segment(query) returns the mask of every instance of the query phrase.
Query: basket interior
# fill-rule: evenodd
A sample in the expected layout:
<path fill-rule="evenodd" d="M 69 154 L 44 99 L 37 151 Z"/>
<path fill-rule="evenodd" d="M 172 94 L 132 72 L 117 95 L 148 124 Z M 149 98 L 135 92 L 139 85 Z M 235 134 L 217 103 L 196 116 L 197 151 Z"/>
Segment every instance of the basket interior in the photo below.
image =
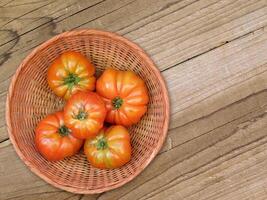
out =
<path fill-rule="evenodd" d="M 104 191 L 136 175 L 144 166 L 157 149 L 158 144 L 163 138 L 163 131 L 164 121 L 167 116 L 163 89 L 156 74 L 150 68 L 149 64 L 139 56 L 139 52 L 134 48 L 123 42 L 113 38 L 100 35 L 88 34 L 86 35 L 80 35 L 64 37 L 55 40 L 44 48 L 39 49 L 27 62 L 24 62 L 15 82 L 13 90 L 10 96 L 10 124 L 15 143 L 30 167 L 34 168 L 53 183 L 67 187 L 73 188 L 77 191 L 82 190 L 92 191 L 99 190 Z M 48 86 L 46 78 L 47 74 L 47 69 L 51 62 L 62 53 L 69 50 L 72 50 L 80 52 L 88 57 L 96 67 L 98 75 L 107 67 L 110 67 L 123 70 L 131 70 L 135 72 L 145 81 L 148 88 L 150 100 L 147 113 L 138 124 L 130 128 L 131 142 L 133 150 L 131 162 L 120 168 L 111 170 L 102 170 L 91 167 L 82 151 L 76 155 L 57 162 L 50 162 L 44 159 L 37 151 L 34 144 L 34 130 L 38 122 L 46 116 L 46 115 L 62 109 L 64 105 L 64 101 L 53 94 Z"/>

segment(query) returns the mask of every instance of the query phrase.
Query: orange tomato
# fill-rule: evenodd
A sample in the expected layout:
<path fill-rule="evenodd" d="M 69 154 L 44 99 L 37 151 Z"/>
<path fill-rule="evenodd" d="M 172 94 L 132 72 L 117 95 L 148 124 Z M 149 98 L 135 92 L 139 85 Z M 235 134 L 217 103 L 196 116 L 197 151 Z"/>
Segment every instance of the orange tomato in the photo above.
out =
<path fill-rule="evenodd" d="M 106 121 L 110 123 L 121 124 L 119 125 L 129 126 L 133 124 L 137 123 L 147 110 L 147 105 L 149 98 L 147 89 L 144 81 L 133 72 L 129 71 L 121 71 L 113 69 L 106 69 L 97 81 L 96 88 L 97 93 L 102 97 L 106 104 L 107 112 Z"/>
<path fill-rule="evenodd" d="M 70 129 L 65 126 L 63 119 L 63 112 L 56 112 L 56 113 L 49 115 L 39 123 L 36 129 L 35 142 L 37 148 L 44 158 L 50 161 L 55 161 L 60 160 L 66 157 L 71 156 L 78 152 L 83 143 L 83 141 L 74 137 Z"/>
<path fill-rule="evenodd" d="M 72 130 L 74 136 L 81 139 L 85 139 L 90 137 L 94 137 L 103 126 L 104 121 L 106 114 L 106 110 L 105 105 L 103 101 L 99 95 L 93 92 L 78 92 L 72 96 L 67 102 L 64 108 L 64 119 L 66 126 Z"/>
<path fill-rule="evenodd" d="M 49 86 L 53 90 L 56 95 L 65 99 L 69 99 L 71 95 L 79 91 L 93 91 L 95 88 L 95 77 L 93 76 L 95 72 L 95 68 L 86 57 L 81 54 L 77 52 L 70 51 L 64 53 L 57 58 L 55 60 L 48 69 L 48 74 L 47 78 Z"/>
<path fill-rule="evenodd" d="M 120 167 L 130 161 L 131 155 L 131 151 L 130 136 L 126 128 L 117 124 L 116 126 L 112 126 L 107 129 L 104 127 L 96 137 L 91 139 L 87 139 L 84 146 L 84 151 L 86 155 L 88 160 L 92 166 L 103 169 L 111 169 Z"/>

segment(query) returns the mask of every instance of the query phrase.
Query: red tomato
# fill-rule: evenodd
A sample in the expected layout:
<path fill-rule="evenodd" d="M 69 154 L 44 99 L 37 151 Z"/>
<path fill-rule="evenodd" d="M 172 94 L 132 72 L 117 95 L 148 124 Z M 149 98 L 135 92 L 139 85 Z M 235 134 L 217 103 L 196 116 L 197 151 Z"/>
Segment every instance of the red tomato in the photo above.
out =
<path fill-rule="evenodd" d="M 74 136 L 81 139 L 85 139 L 90 137 L 94 137 L 103 126 L 104 121 L 106 114 L 106 110 L 105 105 L 103 101 L 99 95 L 93 92 L 78 92 L 72 96 L 67 102 L 64 109 L 64 119 L 66 126 L 72 130 Z"/>
<path fill-rule="evenodd" d="M 78 91 L 93 91 L 95 88 L 95 77 L 93 76 L 95 72 L 95 68 L 86 57 L 79 53 L 70 51 L 71 52 L 66 52 L 61 55 L 57 58 L 55 60 L 48 69 L 48 74 L 47 78 L 50 88 L 60 97 L 62 97 L 67 100 L 70 96 Z"/>
<path fill-rule="evenodd" d="M 63 112 L 56 112 L 56 113 L 49 115 L 39 123 L 36 129 L 35 142 L 37 148 L 44 158 L 50 161 L 55 161 L 60 160 L 66 157 L 71 156 L 78 152 L 83 143 L 83 141 L 74 137 L 70 129 L 65 126 L 63 119 Z"/>
<path fill-rule="evenodd" d="M 118 125 L 112 126 L 107 129 L 104 127 L 96 137 L 91 139 L 87 139 L 84 146 L 84 151 L 86 155 L 88 160 L 92 166 L 103 169 L 108 169 L 117 168 L 122 166 L 128 162 L 131 158 L 131 153 L 130 136 L 127 129 L 125 127 Z"/>
<path fill-rule="evenodd" d="M 96 89 L 97 93 L 104 99 L 106 105 L 107 111 L 106 121 L 110 123 L 123 125 L 125 126 L 129 126 L 138 122 L 147 110 L 148 96 L 148 92 L 144 81 L 133 72 L 129 71 L 120 71 L 113 69 L 106 69 L 99 79 L 97 80 Z"/>

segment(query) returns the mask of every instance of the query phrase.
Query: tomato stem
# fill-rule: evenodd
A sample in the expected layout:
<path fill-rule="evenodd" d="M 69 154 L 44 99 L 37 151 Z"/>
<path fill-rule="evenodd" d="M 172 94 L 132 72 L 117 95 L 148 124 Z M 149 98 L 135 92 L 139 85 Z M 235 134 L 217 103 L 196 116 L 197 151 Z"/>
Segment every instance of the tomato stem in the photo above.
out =
<path fill-rule="evenodd" d="M 103 150 L 107 148 L 108 146 L 107 142 L 105 138 L 100 138 L 97 142 L 96 147 L 97 145 L 97 150 Z"/>
<path fill-rule="evenodd" d="M 87 118 L 88 116 L 88 114 L 87 113 L 83 111 L 78 111 L 80 112 L 76 115 L 76 119 L 81 120 L 83 120 Z"/>
<path fill-rule="evenodd" d="M 123 99 L 119 97 L 115 97 L 112 101 L 112 104 L 115 109 L 119 109 L 122 105 L 123 103 Z"/>
<path fill-rule="evenodd" d="M 59 134 L 64 137 L 65 136 L 69 135 L 70 134 L 70 130 L 64 125 L 62 126 L 58 129 Z"/>
<path fill-rule="evenodd" d="M 80 82 L 81 78 L 76 75 L 72 73 L 70 73 L 64 80 L 64 84 L 68 85 L 69 88 L 71 88 L 75 85 L 76 85 Z"/>

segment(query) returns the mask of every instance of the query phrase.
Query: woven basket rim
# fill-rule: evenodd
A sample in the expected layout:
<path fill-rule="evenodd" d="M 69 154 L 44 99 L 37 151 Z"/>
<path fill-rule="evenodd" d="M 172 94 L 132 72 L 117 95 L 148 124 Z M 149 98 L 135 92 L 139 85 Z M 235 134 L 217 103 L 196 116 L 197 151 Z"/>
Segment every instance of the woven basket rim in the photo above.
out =
<path fill-rule="evenodd" d="M 168 91 L 163 78 L 154 63 L 141 47 L 135 43 L 116 33 L 101 30 L 93 29 L 81 29 L 79 30 L 67 31 L 55 36 L 38 46 L 29 54 L 25 57 L 19 66 L 12 78 L 9 88 L 6 101 L 6 112 L 5 114 L 8 134 L 11 142 L 13 145 L 16 152 L 22 161 L 29 167 L 32 172 L 41 178 L 48 183 L 58 188 L 65 190 L 69 192 L 80 194 L 93 194 L 100 193 L 117 188 L 125 184 L 130 181 L 142 172 L 151 162 L 157 154 L 161 148 L 165 140 L 167 135 L 170 117 L 170 105 L 169 100 Z M 165 107 L 166 118 L 164 119 L 164 123 L 162 132 L 162 136 L 159 140 L 156 147 L 153 152 L 148 159 L 144 162 L 143 166 L 138 168 L 135 173 L 130 176 L 119 183 L 102 188 L 91 190 L 63 185 L 56 182 L 47 177 L 36 167 L 30 162 L 29 162 L 20 149 L 14 136 L 12 133 L 11 119 L 10 110 L 12 105 L 10 105 L 11 99 L 13 95 L 15 86 L 19 75 L 21 71 L 37 52 L 45 48 L 52 43 L 62 38 L 74 36 L 78 36 L 80 35 L 96 35 L 100 36 L 109 37 L 125 44 L 136 50 L 141 58 L 147 62 L 151 70 L 155 73 L 159 80 L 160 85 L 163 89 L 163 96 L 165 103 L 166 109 Z"/>

